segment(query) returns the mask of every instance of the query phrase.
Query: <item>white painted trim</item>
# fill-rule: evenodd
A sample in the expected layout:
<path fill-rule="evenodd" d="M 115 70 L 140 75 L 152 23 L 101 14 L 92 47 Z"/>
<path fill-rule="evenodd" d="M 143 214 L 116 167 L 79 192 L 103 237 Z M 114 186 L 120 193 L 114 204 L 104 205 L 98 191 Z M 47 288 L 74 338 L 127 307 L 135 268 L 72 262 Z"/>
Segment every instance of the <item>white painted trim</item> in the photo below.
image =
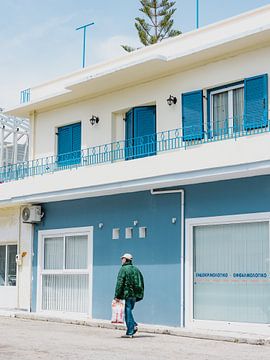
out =
<path fill-rule="evenodd" d="M 147 190 L 154 188 L 159 188 L 177 186 L 182 186 L 186 185 L 234 179 L 251 177 L 270 174 L 270 162 L 269 160 L 255 162 L 208 169 L 191 171 L 165 175 L 156 176 L 142 179 L 131 180 L 114 183 L 97 185 L 74 189 L 59 190 L 50 192 L 39 193 L 32 195 L 18 196 L 5 200 L 0 200 L 0 206 L 2 207 L 20 204 L 35 203 L 45 203 L 49 202 L 100 196 Z M 52 175 L 43 175 L 47 177 Z"/>
<path fill-rule="evenodd" d="M 235 223 L 240 222 L 261 221 L 270 221 L 270 212 L 262 212 L 258 213 L 248 213 L 232 215 L 216 216 L 210 217 L 206 217 L 190 218 L 186 219 L 186 226 L 190 226 L 191 225 L 193 226 L 215 224 L 220 225 L 218 224 Z"/>
<path fill-rule="evenodd" d="M 243 331 L 269 331 L 269 324 L 230 322 L 226 321 L 200 320 L 194 320 L 193 315 L 193 228 L 197 226 L 216 225 L 239 223 L 262 222 L 269 222 L 269 229 L 270 227 L 270 212 L 263 212 L 259 213 L 249 213 L 237 215 L 230 215 L 211 217 L 192 218 L 186 219 L 186 235 L 185 246 L 186 250 L 185 273 L 186 296 L 185 301 L 186 305 L 185 310 L 185 323 L 187 328 L 216 329 L 220 330 Z"/>
<path fill-rule="evenodd" d="M 42 267 L 43 267 L 44 251 L 43 241 L 45 237 L 51 237 L 55 236 L 59 237 L 63 237 L 71 235 L 88 235 L 88 269 L 76 270 L 71 270 L 73 269 L 55 271 L 52 273 L 79 274 L 89 274 L 89 308 L 87 316 L 92 320 L 93 290 L 93 226 L 86 226 L 88 227 L 83 227 L 65 228 L 49 230 L 42 230 L 38 232 L 38 250 L 37 281 L 36 311 L 44 314 L 48 314 L 59 313 L 57 312 L 51 312 L 42 310 L 41 304 L 42 294 L 42 274 L 49 274 L 53 272 L 49 270 L 43 270 Z M 69 314 L 67 312 L 58 312 L 62 313 Z"/>
<path fill-rule="evenodd" d="M 225 86 L 224 87 L 220 87 L 219 89 L 211 91 L 213 90 L 209 89 L 210 90 L 210 94 L 213 95 L 220 93 L 226 92 L 236 89 L 240 88 L 244 88 L 244 83 L 239 84 L 230 86 L 223 85 Z"/>

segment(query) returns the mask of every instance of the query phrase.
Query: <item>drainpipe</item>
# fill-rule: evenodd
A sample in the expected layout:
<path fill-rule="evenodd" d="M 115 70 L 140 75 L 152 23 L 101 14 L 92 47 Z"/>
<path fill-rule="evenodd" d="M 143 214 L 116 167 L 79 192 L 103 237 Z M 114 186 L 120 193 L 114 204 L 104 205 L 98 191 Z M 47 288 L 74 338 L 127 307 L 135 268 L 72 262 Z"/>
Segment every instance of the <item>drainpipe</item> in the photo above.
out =
<path fill-rule="evenodd" d="M 20 307 L 20 287 L 21 269 L 21 264 L 20 266 L 18 262 L 16 265 L 17 269 L 17 276 L 16 280 L 17 292 L 17 309 L 21 308 Z M 21 233 L 22 229 L 21 224 L 21 207 L 19 207 L 19 216 L 18 233 L 18 241 L 17 250 L 17 254 L 21 255 Z"/>
<path fill-rule="evenodd" d="M 180 315 L 181 313 L 180 326 L 184 328 L 184 292 L 185 288 L 184 283 L 184 263 L 185 259 L 184 250 L 185 250 L 184 243 L 184 234 L 185 216 L 184 212 L 185 208 L 185 194 L 184 189 L 170 190 L 159 190 L 151 189 L 151 194 L 153 195 L 157 195 L 168 194 L 177 193 L 181 194 L 180 198 L 181 204 L 181 215 L 180 213 L 181 221 L 181 240 L 180 238 L 181 244 L 180 265 L 180 272 L 181 270 L 180 279 L 180 287 L 181 291 L 180 300 Z"/>

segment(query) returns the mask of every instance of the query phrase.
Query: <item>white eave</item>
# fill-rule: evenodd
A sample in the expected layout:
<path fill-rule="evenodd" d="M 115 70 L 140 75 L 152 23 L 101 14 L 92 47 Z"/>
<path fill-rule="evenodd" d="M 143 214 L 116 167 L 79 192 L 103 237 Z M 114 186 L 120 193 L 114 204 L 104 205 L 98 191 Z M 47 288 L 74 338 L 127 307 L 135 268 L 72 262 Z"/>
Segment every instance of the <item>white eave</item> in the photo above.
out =
<path fill-rule="evenodd" d="M 127 87 L 135 85 L 197 66 L 254 48 L 269 45 L 270 41 L 270 5 L 240 15 L 176 37 L 122 56 L 112 60 L 85 68 L 31 89 L 32 101 L 7 110 L 6 113 L 17 116 L 26 117 L 32 112 L 45 110 L 49 108 L 81 99 L 94 97 Z"/>

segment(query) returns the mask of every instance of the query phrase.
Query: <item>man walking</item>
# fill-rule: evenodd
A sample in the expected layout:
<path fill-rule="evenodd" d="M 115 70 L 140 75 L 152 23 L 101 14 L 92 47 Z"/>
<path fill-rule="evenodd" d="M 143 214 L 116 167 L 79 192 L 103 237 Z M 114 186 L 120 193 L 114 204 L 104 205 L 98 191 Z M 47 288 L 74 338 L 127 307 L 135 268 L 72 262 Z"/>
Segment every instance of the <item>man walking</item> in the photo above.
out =
<path fill-rule="evenodd" d="M 115 301 L 125 300 L 125 320 L 127 328 L 126 337 L 132 338 L 135 333 L 137 332 L 138 328 L 133 316 L 132 311 L 134 309 L 135 303 L 143 299 L 144 293 L 144 282 L 143 277 L 139 269 L 132 264 L 133 258 L 131 254 L 125 253 L 121 258 L 122 262 L 122 266 L 118 274 L 116 287 L 115 292 Z"/>

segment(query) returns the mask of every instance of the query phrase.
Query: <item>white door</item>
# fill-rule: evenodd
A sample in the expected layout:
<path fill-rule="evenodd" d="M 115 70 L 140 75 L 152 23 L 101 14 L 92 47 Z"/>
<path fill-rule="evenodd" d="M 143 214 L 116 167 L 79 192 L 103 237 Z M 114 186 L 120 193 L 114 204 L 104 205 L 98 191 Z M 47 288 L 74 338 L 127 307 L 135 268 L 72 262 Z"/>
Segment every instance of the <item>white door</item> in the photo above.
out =
<path fill-rule="evenodd" d="M 79 228 L 60 230 L 52 230 L 40 232 L 39 241 L 39 282 L 38 311 L 55 311 L 90 314 L 91 316 L 92 290 L 92 227 L 87 228 Z"/>

